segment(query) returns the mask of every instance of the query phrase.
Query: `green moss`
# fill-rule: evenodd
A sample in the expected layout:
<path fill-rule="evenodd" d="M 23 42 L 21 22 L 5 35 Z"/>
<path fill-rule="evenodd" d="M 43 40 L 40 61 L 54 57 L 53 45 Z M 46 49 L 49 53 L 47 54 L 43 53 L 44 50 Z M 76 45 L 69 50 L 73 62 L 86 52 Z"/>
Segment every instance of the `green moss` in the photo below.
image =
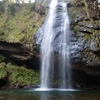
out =
<path fill-rule="evenodd" d="M 75 4 L 76 2 L 76 0 L 70 0 L 71 3 L 71 4 Z M 65 0 L 63 1 L 68 2 L 69 0 Z"/>
<path fill-rule="evenodd" d="M 77 11 L 77 7 L 70 7 L 68 10 L 70 14 L 70 17 L 73 19 L 77 18 L 76 17 Z"/>
<path fill-rule="evenodd" d="M 7 77 L 7 73 L 4 69 L 0 69 L 0 79 L 3 79 Z"/>
<path fill-rule="evenodd" d="M 5 59 L 6 58 L 2 55 L 0 55 L 0 63 L 4 61 Z"/>
<path fill-rule="evenodd" d="M 5 63 L 0 63 L 0 79 L 5 79 L 7 76 L 7 72 L 5 68 Z"/>
<path fill-rule="evenodd" d="M 10 84 L 17 85 L 15 84 L 26 85 L 32 85 L 40 83 L 39 82 L 39 72 L 29 69 L 25 68 L 24 66 L 20 66 L 14 65 L 10 63 L 6 64 L 4 63 L 0 63 L 0 79 L 7 79 L 8 84 L 7 82 L 7 84 L 12 85 Z"/>
<path fill-rule="evenodd" d="M 94 62 L 100 62 L 100 55 L 98 54 L 93 53 L 93 51 L 91 49 L 91 44 L 93 41 L 96 50 L 99 51 L 100 49 L 100 33 L 98 28 L 100 25 L 100 20 L 96 20 L 90 17 L 90 13 L 91 13 L 89 8 L 91 8 L 88 5 L 88 1 L 84 0 L 82 2 L 79 0 L 73 0 L 77 2 L 76 3 L 74 2 L 72 7 L 68 8 L 70 15 L 71 19 L 72 18 L 71 22 L 72 20 L 71 25 L 71 30 L 75 31 L 74 32 L 74 34 L 75 38 L 79 39 L 80 37 L 84 39 L 85 40 L 84 43 L 84 51 L 80 51 L 82 55 L 83 61 L 84 62 L 91 65 L 92 62 L 93 64 L 94 65 L 93 61 Z M 88 33 L 83 30 L 86 30 L 90 32 L 91 33 Z M 78 19 L 77 23 L 76 21 L 75 23 L 75 19 Z M 81 6 L 82 3 L 84 3 L 84 6 Z M 82 36 L 79 35 L 79 33 L 81 33 L 82 33 Z M 85 32 L 81 32 L 83 31 L 80 32 L 81 29 L 82 30 Z M 88 47 L 85 47 L 86 46 Z"/>
<path fill-rule="evenodd" d="M 9 11 L 7 13 L 9 14 L 7 15 L 3 13 L 0 16 L 0 40 L 3 40 L 9 42 L 19 42 L 30 43 L 32 39 L 33 34 L 34 34 L 41 25 L 44 20 L 45 16 L 43 15 L 40 16 L 38 13 L 37 14 L 33 8 L 34 4 L 27 4 L 21 5 L 9 4 Z M 14 12 L 13 10 L 14 8 Z"/>
<path fill-rule="evenodd" d="M 16 66 L 17 65 L 7 64 L 7 71 L 9 75 L 8 78 L 9 78 L 8 82 L 9 80 L 9 84 L 18 84 L 23 85 L 34 84 L 32 85 L 37 84 L 39 83 L 39 75 L 37 71 L 34 71 L 30 69 L 25 68 L 24 66 L 20 67 Z"/>
<path fill-rule="evenodd" d="M 84 10 L 86 11 L 88 18 L 90 18 L 89 9 L 88 10 L 88 5 L 86 1 L 87 0 L 84 0 L 84 4 L 85 4 Z"/>

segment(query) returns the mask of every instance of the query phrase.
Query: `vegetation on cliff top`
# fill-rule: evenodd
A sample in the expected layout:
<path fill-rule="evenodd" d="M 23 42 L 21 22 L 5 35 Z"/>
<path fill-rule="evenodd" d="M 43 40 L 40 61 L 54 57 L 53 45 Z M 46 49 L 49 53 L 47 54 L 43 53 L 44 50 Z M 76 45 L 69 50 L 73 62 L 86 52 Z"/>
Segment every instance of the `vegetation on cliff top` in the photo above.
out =
<path fill-rule="evenodd" d="M 32 39 L 33 34 L 35 33 L 40 26 L 44 20 L 45 16 L 43 15 L 39 16 L 41 15 L 39 13 L 35 11 L 35 3 L 23 4 L 21 4 L 9 3 L 7 7 L 7 4 L 4 2 L 0 2 L 0 42 L 1 40 L 4 41 L 11 42 L 15 42 L 30 43 Z"/>

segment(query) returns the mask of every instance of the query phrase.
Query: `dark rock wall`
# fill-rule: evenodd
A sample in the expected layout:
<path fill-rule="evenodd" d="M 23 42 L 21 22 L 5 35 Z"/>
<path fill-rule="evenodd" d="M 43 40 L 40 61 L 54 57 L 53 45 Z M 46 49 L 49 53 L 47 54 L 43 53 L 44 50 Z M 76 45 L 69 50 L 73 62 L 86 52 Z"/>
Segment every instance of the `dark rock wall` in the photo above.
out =
<path fill-rule="evenodd" d="M 99 87 L 100 79 L 100 4 L 98 4 L 98 0 L 70 0 L 71 4 L 68 9 L 71 23 L 71 51 L 71 58 L 73 70 L 73 76 L 74 82 L 77 81 L 75 85 L 79 83 L 79 85 L 82 83 L 84 88 L 86 86 L 83 84 L 88 84 L 89 87 L 90 83 L 95 82 L 91 85 L 98 85 Z M 16 64 L 21 65 L 26 64 L 29 68 L 38 69 L 39 69 L 40 63 L 39 59 L 40 57 L 39 50 L 36 44 L 34 43 L 33 49 L 30 45 L 19 43 L 9 43 L 2 41 L 0 43 L 0 54 L 2 54 L 8 58 L 12 61 L 18 63 Z M 35 7 L 36 12 L 41 14 L 46 14 L 47 8 L 45 5 L 45 1 L 44 3 L 39 3 L 39 4 L 36 2 L 37 3 Z M 37 33 L 38 33 L 37 38 L 39 37 L 42 37 L 40 33 L 44 31 L 42 31 L 43 26 Z M 56 47 L 55 51 L 60 51 L 56 48 L 59 47 L 59 42 L 57 41 L 57 46 L 54 42 L 54 46 Z M 59 36 L 60 37 L 59 33 L 62 33 L 58 31 L 56 28 L 57 34 L 58 34 L 56 38 L 59 38 L 59 39 L 54 39 L 56 40 L 60 40 Z M 60 25 L 59 22 L 61 20 L 57 20 L 58 24 L 58 26 Z M 41 38 L 40 39 L 38 44 L 40 44 L 41 40 Z M 5 84 L 5 81 L 6 80 L 1 81 L 4 82 L 3 84 Z M 56 62 L 57 64 L 58 60 L 56 60 Z M 85 82 L 88 80 L 88 83 Z M 32 41 L 35 42 L 35 40 Z M 68 0 L 64 0 L 66 1 Z M 56 59 L 56 57 L 54 58 Z M 84 77 L 84 81 L 83 79 Z"/>
<path fill-rule="evenodd" d="M 98 1 L 96 0 L 70 0 L 71 4 L 69 5 L 68 6 L 69 13 L 71 24 L 71 29 L 70 33 L 71 37 L 70 43 L 71 47 L 70 49 L 71 53 L 72 70 L 73 76 L 72 74 L 73 80 L 73 84 L 78 85 L 78 84 L 80 85 L 79 88 L 86 87 L 97 86 L 95 85 L 99 86 L 100 72 L 100 35 L 100 8 L 98 5 Z M 56 27 L 55 29 L 55 33 L 56 31 L 58 35 L 56 35 L 55 40 L 53 44 L 55 49 L 55 53 L 56 55 L 59 51 L 61 36 L 59 29 L 60 22 L 61 20 L 60 16 L 57 17 L 59 18 L 56 22 L 57 29 Z M 35 36 L 36 36 L 37 43 L 35 44 L 40 45 L 41 45 L 41 41 L 43 36 L 43 31 L 45 26 L 45 22 L 42 27 L 38 30 Z M 60 61 L 56 59 L 58 58 L 55 58 L 56 62 L 56 64 Z M 59 13 L 58 13 L 59 15 L 61 14 Z M 66 1 L 68 0 L 64 0 Z"/>
<path fill-rule="evenodd" d="M 100 7 L 98 7 L 98 0 L 85 0 L 85 1 L 88 5 L 90 17 L 96 19 L 100 19 Z"/>
<path fill-rule="evenodd" d="M 73 59 L 72 62 L 74 63 L 78 63 L 82 62 L 81 63 L 79 66 L 77 65 L 78 68 L 83 70 L 90 74 L 93 74 L 98 76 L 99 74 L 100 76 L 100 70 L 98 70 L 100 65 L 100 8 L 97 0 L 85 0 L 79 1 L 81 0 L 75 0 L 77 1 L 74 0 L 74 2 L 72 2 L 72 6 L 70 7 L 69 8 L 69 13 L 71 20 L 71 29 L 74 33 L 73 32 L 71 41 L 73 42 L 72 46 L 75 51 L 71 54 L 74 55 L 72 58 Z M 79 56 L 76 57 L 76 55 L 77 55 Z"/>

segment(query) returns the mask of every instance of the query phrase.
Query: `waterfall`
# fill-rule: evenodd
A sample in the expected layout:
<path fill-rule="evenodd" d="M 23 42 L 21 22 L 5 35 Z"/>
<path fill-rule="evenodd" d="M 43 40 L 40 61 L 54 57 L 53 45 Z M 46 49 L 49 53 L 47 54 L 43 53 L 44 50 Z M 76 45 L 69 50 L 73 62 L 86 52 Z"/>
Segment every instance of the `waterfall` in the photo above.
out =
<path fill-rule="evenodd" d="M 58 80 L 60 80 L 60 83 L 59 88 L 67 89 L 71 88 L 71 80 L 70 59 L 70 23 L 67 11 L 67 7 L 66 3 L 63 3 L 57 0 L 51 0 L 50 6 L 49 7 L 49 11 L 45 22 L 38 32 L 37 37 L 37 44 L 41 44 L 41 82 L 40 89 L 47 89 L 51 88 L 50 86 L 55 80 L 55 74 L 60 74 L 57 76 L 59 76 Z M 54 60 L 55 53 L 53 52 L 59 52 L 57 53 L 60 59 L 59 62 L 60 68 L 59 67 L 55 67 Z M 61 70 L 59 72 L 58 69 L 60 69 Z M 56 48 L 58 49 L 55 49 Z"/>
<path fill-rule="evenodd" d="M 61 52 L 62 56 L 62 67 L 61 65 L 62 69 L 61 67 L 62 71 L 61 73 L 62 77 L 61 79 L 62 79 L 61 89 L 62 88 L 71 88 L 71 75 L 70 66 L 71 68 L 70 61 L 70 50 L 69 52 L 70 48 L 70 24 L 69 17 L 67 12 L 67 8 L 65 3 L 60 4 L 62 5 L 63 11 L 63 15 L 62 30 L 62 35 L 63 33 L 62 38 L 62 48 Z"/>
<path fill-rule="evenodd" d="M 50 77 L 49 78 L 50 72 L 51 62 L 52 64 L 51 60 L 53 52 L 52 43 L 54 35 L 53 26 L 55 15 L 56 8 L 57 4 L 57 0 L 52 0 L 50 5 L 49 12 L 46 24 L 45 25 L 44 34 L 43 39 L 41 45 L 41 51 L 42 59 L 41 74 L 41 88 L 46 89 L 49 87 Z"/>

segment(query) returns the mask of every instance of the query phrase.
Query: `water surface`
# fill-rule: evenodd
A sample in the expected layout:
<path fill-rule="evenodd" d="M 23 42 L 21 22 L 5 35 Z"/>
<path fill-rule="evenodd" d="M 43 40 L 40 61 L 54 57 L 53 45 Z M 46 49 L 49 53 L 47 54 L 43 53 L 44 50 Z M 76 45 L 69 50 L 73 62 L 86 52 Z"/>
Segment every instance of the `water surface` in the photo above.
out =
<path fill-rule="evenodd" d="M 59 90 L 44 91 L 40 91 L 32 89 L 2 89 L 0 92 L 0 100 L 100 100 L 100 90 L 74 90 L 74 91 L 72 90 L 68 91 L 70 90 L 61 91 L 63 90 L 57 91 Z"/>

